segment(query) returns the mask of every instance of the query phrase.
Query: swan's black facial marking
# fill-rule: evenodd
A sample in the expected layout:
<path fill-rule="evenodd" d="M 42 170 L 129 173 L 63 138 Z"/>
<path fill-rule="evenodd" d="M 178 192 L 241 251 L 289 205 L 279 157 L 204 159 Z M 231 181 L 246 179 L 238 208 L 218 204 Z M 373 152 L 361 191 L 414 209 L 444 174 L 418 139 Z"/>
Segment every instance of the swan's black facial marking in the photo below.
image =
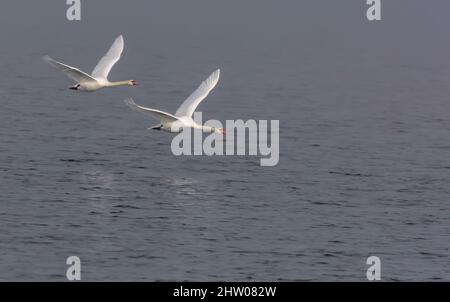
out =
<path fill-rule="evenodd" d="M 77 84 L 77 85 L 70 87 L 69 88 L 69 89 L 74 90 L 78 90 L 78 89 L 80 86 L 80 84 Z"/>

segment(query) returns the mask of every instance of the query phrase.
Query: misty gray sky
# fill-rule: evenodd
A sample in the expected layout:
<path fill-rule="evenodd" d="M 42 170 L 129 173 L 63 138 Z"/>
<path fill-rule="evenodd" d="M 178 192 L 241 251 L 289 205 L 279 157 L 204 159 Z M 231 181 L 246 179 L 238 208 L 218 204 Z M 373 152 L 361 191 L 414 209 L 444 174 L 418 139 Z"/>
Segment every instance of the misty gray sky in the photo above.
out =
<path fill-rule="evenodd" d="M 123 57 L 112 74 L 133 74 L 139 79 L 152 71 L 158 63 L 158 76 L 170 75 L 170 80 L 180 82 L 180 89 L 191 90 L 192 86 L 182 86 L 192 82 L 189 77 L 207 73 L 218 67 L 224 68 L 223 76 L 236 79 L 250 77 L 256 80 L 259 73 L 271 74 L 273 80 L 295 78 L 290 85 L 297 85 L 297 75 L 320 72 L 324 74 L 341 69 L 343 73 L 352 66 L 348 76 L 361 77 L 370 77 L 371 71 L 382 64 L 416 64 L 422 66 L 434 65 L 449 70 L 450 37 L 448 33 L 450 2 L 442 0 L 382 0 L 382 21 L 370 23 L 366 19 L 367 6 L 363 0 L 318 0 L 296 1 L 241 0 L 219 1 L 197 0 L 188 1 L 174 0 L 140 1 L 96 0 L 82 1 L 82 22 L 69 22 L 66 18 L 67 6 L 64 1 L 44 0 L 40 1 L 8 0 L 2 1 L 0 13 L 1 60 L 10 62 L 10 68 L 0 71 L 9 74 L 16 74 L 15 62 L 30 62 L 30 73 L 54 76 L 53 71 L 37 62 L 39 57 L 46 54 L 90 71 L 118 34 L 124 34 L 126 47 Z M 359 75 L 353 69 L 364 66 Z"/>
<path fill-rule="evenodd" d="M 3 41 L 2 48 L 19 48 L 25 45 L 38 51 L 76 40 L 103 43 L 120 33 L 135 41 L 135 45 L 139 46 L 139 40 L 148 39 L 154 41 L 153 48 L 157 51 L 171 51 L 176 52 L 176 48 L 190 47 L 207 48 L 217 51 L 226 47 L 228 51 L 246 51 L 259 52 L 265 49 L 283 49 L 288 52 L 300 50 L 308 47 L 308 43 L 321 43 L 327 47 L 335 47 L 339 50 L 340 44 L 350 43 L 354 45 L 361 44 L 388 48 L 390 43 L 399 48 L 433 46 L 429 43 L 440 43 L 438 48 L 449 48 L 450 40 L 448 36 L 450 3 L 443 0 L 422 1 L 418 0 L 382 0 L 382 22 L 370 23 L 364 18 L 367 6 L 363 0 L 318 0 L 296 1 L 292 0 L 272 1 L 265 0 L 221 1 L 194 0 L 190 1 L 170 0 L 145 1 L 137 0 L 124 1 L 112 0 L 82 0 L 82 22 L 70 22 L 66 20 L 65 14 L 67 7 L 65 1 L 45 0 L 40 1 L 8 0 L 2 1 L 0 13 L 0 35 Z"/>

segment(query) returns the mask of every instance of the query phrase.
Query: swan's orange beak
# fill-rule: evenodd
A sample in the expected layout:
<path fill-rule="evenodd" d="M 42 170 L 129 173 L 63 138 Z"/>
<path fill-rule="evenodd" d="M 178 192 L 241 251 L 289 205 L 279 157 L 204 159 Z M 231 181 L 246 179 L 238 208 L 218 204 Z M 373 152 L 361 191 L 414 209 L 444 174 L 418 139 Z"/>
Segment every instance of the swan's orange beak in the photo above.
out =
<path fill-rule="evenodd" d="M 137 86 L 138 84 L 139 83 L 135 80 L 131 80 L 132 87 L 133 86 Z"/>
<path fill-rule="evenodd" d="M 226 129 L 225 128 L 221 128 L 221 132 L 222 134 L 226 134 Z"/>

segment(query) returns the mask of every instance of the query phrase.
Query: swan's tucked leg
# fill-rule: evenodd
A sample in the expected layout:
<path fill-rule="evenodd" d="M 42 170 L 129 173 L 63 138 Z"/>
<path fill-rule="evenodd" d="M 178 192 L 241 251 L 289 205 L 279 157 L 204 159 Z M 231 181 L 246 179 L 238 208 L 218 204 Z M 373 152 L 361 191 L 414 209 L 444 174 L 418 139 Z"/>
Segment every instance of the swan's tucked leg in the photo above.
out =
<path fill-rule="evenodd" d="M 161 129 L 163 125 L 161 124 L 159 125 L 158 125 L 148 128 L 150 130 L 161 130 Z"/>

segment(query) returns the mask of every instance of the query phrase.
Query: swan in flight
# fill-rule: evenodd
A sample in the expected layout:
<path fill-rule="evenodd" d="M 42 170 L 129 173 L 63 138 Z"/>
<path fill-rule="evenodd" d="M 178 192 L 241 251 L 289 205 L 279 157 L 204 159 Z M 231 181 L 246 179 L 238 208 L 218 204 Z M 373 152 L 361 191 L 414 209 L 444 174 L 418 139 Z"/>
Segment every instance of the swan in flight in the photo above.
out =
<path fill-rule="evenodd" d="M 64 64 L 53 59 L 48 56 L 44 56 L 43 59 L 52 66 L 60 70 L 70 78 L 77 82 L 76 85 L 69 88 L 74 90 L 93 91 L 106 87 L 129 86 L 134 86 L 138 83 L 134 80 L 111 82 L 108 79 L 108 75 L 113 67 L 120 58 L 124 48 L 124 43 L 123 36 L 119 35 L 116 39 L 105 56 L 103 56 L 94 69 L 91 75 L 84 72 L 77 68 Z"/>
<path fill-rule="evenodd" d="M 219 69 L 215 71 L 204 81 L 200 85 L 182 104 L 176 111 L 175 115 L 155 109 L 148 108 L 137 105 L 132 98 L 129 98 L 124 101 L 132 110 L 146 114 L 161 122 L 159 124 L 148 129 L 162 130 L 170 132 L 180 132 L 184 128 L 188 127 L 189 128 L 200 129 L 204 132 L 213 133 L 219 133 L 224 134 L 226 129 L 201 125 L 195 122 L 192 118 L 192 116 L 197 107 L 200 103 L 218 83 L 220 73 Z"/>

